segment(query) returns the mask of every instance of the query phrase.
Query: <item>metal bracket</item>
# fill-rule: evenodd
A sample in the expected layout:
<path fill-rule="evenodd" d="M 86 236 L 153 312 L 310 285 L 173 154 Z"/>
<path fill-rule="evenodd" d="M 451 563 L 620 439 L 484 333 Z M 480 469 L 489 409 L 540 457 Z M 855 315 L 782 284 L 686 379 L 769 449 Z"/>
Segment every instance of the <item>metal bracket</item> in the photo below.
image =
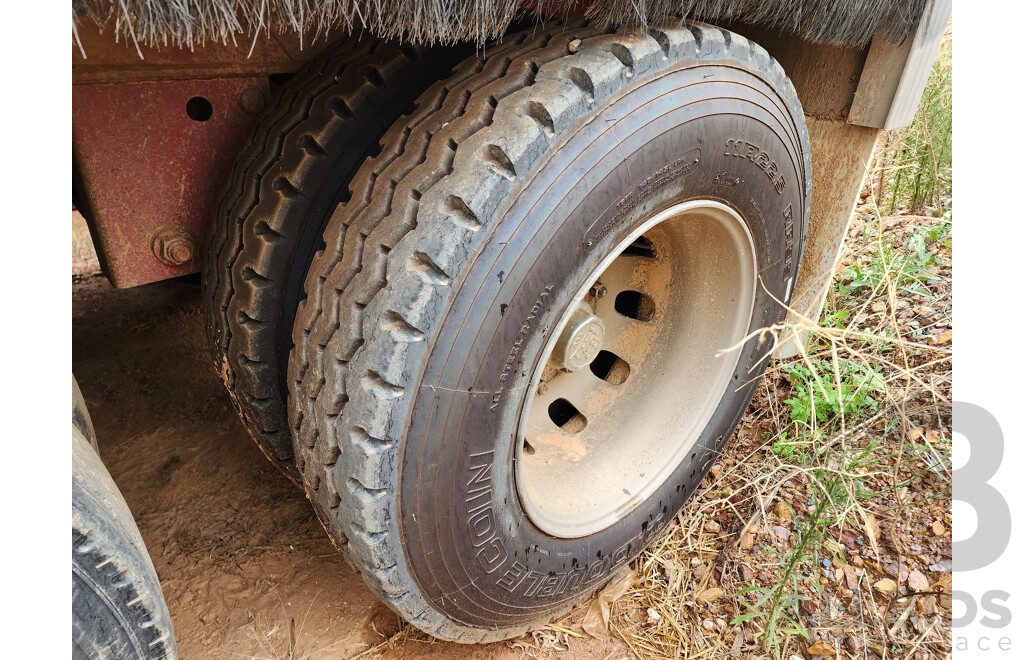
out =
<path fill-rule="evenodd" d="M 889 130 L 909 125 L 913 120 L 952 12 L 952 0 L 929 0 L 918 25 L 900 44 L 891 44 L 882 39 L 873 39 L 857 88 L 848 118 L 848 123 L 868 127 Z"/>

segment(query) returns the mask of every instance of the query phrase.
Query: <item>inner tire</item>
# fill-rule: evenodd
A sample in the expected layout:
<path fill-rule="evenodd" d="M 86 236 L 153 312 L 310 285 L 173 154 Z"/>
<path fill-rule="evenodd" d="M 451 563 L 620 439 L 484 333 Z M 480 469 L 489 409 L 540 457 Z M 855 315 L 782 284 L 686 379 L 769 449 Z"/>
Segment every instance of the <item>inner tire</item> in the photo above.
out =
<path fill-rule="evenodd" d="M 416 98 L 433 82 L 450 74 L 450 67 L 466 56 L 466 48 L 428 49 L 371 40 L 345 39 L 284 84 L 261 119 L 251 141 L 238 160 L 212 226 L 203 277 L 203 296 L 209 345 L 214 363 L 248 431 L 266 455 L 297 482 L 286 410 L 286 364 L 291 345 L 290 334 L 306 271 L 314 253 L 322 247 L 322 230 L 338 203 L 349 200 L 351 176 L 364 160 L 378 150 L 378 139 L 403 112 L 410 111 Z"/>
<path fill-rule="evenodd" d="M 810 156 L 801 107 L 781 67 L 763 49 L 735 34 L 705 24 L 607 35 L 577 24 L 530 36 L 489 58 L 472 77 L 437 83 L 419 104 L 439 109 L 395 126 L 381 142 L 385 154 L 408 139 L 396 185 L 374 185 L 369 204 L 350 213 L 341 207 L 325 233 L 328 249 L 314 260 L 305 284 L 310 295 L 297 313 L 290 369 L 296 449 L 305 485 L 326 528 L 371 587 L 412 625 L 440 638 L 471 643 L 506 639 L 543 624 L 598 588 L 664 530 L 722 451 L 749 403 L 773 342 L 755 332 L 783 319 L 797 273 L 808 216 Z M 606 261 L 618 252 L 642 259 L 684 259 L 660 281 L 636 279 L 617 313 L 637 319 L 667 313 L 675 299 L 713 300 L 716 307 L 677 310 L 666 322 L 673 333 L 689 327 L 704 338 L 702 314 L 742 312 L 742 326 L 696 351 L 676 389 L 652 391 L 662 434 L 684 434 L 673 453 L 620 469 L 658 472 L 640 497 L 609 504 L 615 515 L 572 531 L 530 514 L 517 464 L 526 465 L 528 414 L 564 328 L 588 295 Z M 732 216 L 720 222 L 749 245 L 751 272 L 739 278 L 741 250 L 720 250 L 727 233 L 680 233 L 678 250 L 658 231 L 632 235 L 650 219 L 680 209 Z M 569 410 L 547 408 L 554 425 L 572 430 L 597 409 Z M 635 369 L 673 369 L 671 350 L 658 361 L 636 359 Z M 703 410 L 697 426 L 672 416 L 679 410 Z M 699 268 L 700 254 L 717 252 L 716 262 Z M 339 226 L 359 229 L 360 240 L 352 243 Z M 626 440 L 632 431 L 624 416 L 617 435 Z M 730 366 L 719 375 L 712 366 L 724 358 Z M 370 181 L 369 162 L 355 179 Z"/>

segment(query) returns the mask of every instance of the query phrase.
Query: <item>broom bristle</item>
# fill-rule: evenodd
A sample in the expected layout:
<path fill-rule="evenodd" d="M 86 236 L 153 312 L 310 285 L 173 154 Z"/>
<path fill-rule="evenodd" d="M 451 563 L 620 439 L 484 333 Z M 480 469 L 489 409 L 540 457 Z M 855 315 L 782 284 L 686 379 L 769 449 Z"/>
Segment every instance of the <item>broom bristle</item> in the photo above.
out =
<path fill-rule="evenodd" d="M 209 41 L 233 43 L 249 41 L 274 31 L 296 31 L 318 39 L 330 31 L 367 32 L 377 37 L 417 44 L 447 44 L 462 41 L 484 42 L 501 37 L 520 11 L 521 0 L 73 0 L 73 20 L 89 19 L 102 28 L 112 27 L 120 39 L 155 47 L 172 44 L 191 48 Z M 816 43 L 838 46 L 864 46 L 877 34 L 893 42 L 902 38 L 918 20 L 927 0 L 591 0 L 586 14 L 601 27 L 645 27 L 652 22 L 681 18 L 714 22 L 734 20 L 786 31 Z M 580 0 L 535 0 L 525 12 L 537 18 L 578 7 Z"/>

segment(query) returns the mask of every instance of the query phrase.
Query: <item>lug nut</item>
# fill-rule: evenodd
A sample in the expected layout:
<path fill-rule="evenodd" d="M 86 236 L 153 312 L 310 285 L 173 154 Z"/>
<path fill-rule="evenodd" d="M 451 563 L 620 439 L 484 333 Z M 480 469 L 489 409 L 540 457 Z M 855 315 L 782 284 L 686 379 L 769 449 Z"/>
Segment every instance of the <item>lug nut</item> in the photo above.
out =
<path fill-rule="evenodd" d="M 190 233 L 178 226 L 166 226 L 160 228 L 154 233 L 151 244 L 151 250 L 153 254 L 160 262 L 170 266 L 180 266 L 192 261 L 195 254 L 196 242 Z"/>

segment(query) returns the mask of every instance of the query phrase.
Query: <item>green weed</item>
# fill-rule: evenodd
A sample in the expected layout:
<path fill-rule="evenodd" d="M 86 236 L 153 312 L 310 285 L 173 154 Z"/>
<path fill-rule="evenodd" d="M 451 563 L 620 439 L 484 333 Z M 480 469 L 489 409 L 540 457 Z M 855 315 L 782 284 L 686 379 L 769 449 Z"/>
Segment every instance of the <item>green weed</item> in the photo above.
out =
<path fill-rule="evenodd" d="M 916 212 L 931 209 L 941 215 L 951 194 L 952 184 L 952 37 L 943 41 L 915 118 L 911 126 L 886 134 L 882 158 L 883 172 L 880 182 L 880 207 L 891 214 L 901 207 Z"/>
<path fill-rule="evenodd" d="M 855 420 L 876 409 L 877 403 L 872 394 L 883 389 L 883 380 L 874 367 L 861 364 L 845 358 L 838 360 L 838 374 L 828 364 L 820 361 L 796 362 L 784 365 L 783 370 L 789 375 L 796 394 L 783 402 L 790 408 L 790 416 L 793 421 L 809 426 L 827 424 L 844 416 L 847 421 Z"/>
<path fill-rule="evenodd" d="M 869 449 L 848 454 L 838 463 L 842 468 L 812 467 L 804 471 L 812 495 L 799 510 L 786 505 L 795 519 L 787 550 L 767 549 L 768 553 L 777 559 L 781 575 L 778 581 L 769 586 L 751 586 L 738 592 L 738 602 L 744 610 L 732 620 L 733 626 L 752 619 L 760 622 L 765 647 L 771 650 L 777 659 L 782 657 L 783 635 L 798 635 L 808 639 L 809 635 L 800 615 L 800 604 L 822 590 L 817 578 L 818 568 L 826 558 L 833 565 L 847 563 L 841 546 L 834 552 L 828 550 L 827 529 L 843 524 L 860 499 L 870 495 L 856 475 L 869 463 Z"/>
<path fill-rule="evenodd" d="M 798 438 L 789 438 L 787 432 L 783 431 L 778 439 L 773 442 L 772 447 L 772 451 L 784 461 L 790 463 L 801 465 L 806 464 L 811 460 L 811 454 L 808 441 L 802 440 Z"/>
<path fill-rule="evenodd" d="M 875 242 L 877 249 L 868 260 L 851 264 L 845 268 L 835 285 L 835 294 L 840 297 L 855 295 L 861 289 L 884 290 L 888 283 L 898 289 L 927 297 L 934 297 L 928 287 L 929 282 L 939 279 L 938 269 L 949 266 L 951 262 L 945 253 L 952 251 L 952 224 L 951 213 L 948 209 L 939 223 L 932 225 L 912 225 L 907 233 L 901 237 L 883 236 Z"/>

